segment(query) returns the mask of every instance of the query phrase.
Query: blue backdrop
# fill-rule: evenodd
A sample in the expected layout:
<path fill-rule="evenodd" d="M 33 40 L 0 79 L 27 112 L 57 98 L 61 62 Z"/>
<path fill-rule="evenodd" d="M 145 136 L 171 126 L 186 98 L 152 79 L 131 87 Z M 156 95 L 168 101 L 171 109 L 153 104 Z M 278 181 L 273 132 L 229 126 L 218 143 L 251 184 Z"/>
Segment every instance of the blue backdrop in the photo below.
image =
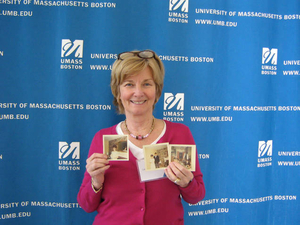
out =
<path fill-rule="evenodd" d="M 155 109 L 155 117 L 187 124 L 193 133 L 198 151 L 198 157 L 203 174 L 207 192 L 205 199 L 194 205 L 184 203 L 186 224 L 299 224 L 299 170 L 300 166 L 299 133 L 300 112 L 299 78 L 300 54 L 299 50 L 300 6 L 297 0 L 284 1 L 258 0 L 243 1 L 233 0 L 151 0 L 74 1 L 64 0 L 43 1 L 39 0 L 0 0 L 0 171 L 0 224 L 91 224 L 95 215 L 85 213 L 77 203 L 76 198 L 85 170 L 85 162 L 93 135 L 100 129 L 114 125 L 125 118 L 116 114 L 109 85 L 111 66 L 119 52 L 137 49 L 153 49 L 165 63 L 166 77 L 162 96 Z"/>

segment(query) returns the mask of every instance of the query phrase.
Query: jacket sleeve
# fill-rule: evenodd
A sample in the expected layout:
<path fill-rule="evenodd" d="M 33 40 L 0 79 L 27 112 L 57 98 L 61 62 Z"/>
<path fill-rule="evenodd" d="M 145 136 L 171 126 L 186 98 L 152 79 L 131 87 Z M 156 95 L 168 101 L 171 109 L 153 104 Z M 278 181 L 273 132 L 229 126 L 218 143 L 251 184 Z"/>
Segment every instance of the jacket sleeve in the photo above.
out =
<path fill-rule="evenodd" d="M 77 196 L 77 200 L 79 204 L 85 211 L 89 213 L 95 211 L 99 206 L 101 201 L 101 197 L 102 191 L 101 189 L 98 193 L 95 193 L 92 187 L 91 182 L 91 176 L 87 173 L 89 172 L 85 171 L 84 176 L 79 192 Z M 102 135 L 100 130 L 94 137 L 91 144 L 88 156 L 89 158 L 93 153 L 97 152 L 99 153 L 103 152 L 102 139 Z"/>
<path fill-rule="evenodd" d="M 205 188 L 203 180 L 203 175 L 200 169 L 199 161 L 198 156 L 197 150 L 196 149 L 195 154 L 196 168 L 194 172 L 192 172 L 194 176 L 193 180 L 191 181 L 187 187 L 183 188 L 179 186 L 178 186 L 182 197 L 187 203 L 194 204 L 202 200 L 205 196 Z M 171 125 L 171 134 L 169 134 L 170 144 L 180 144 L 195 145 L 195 143 L 194 139 L 190 130 L 186 125 L 173 123 L 169 125 Z"/>
<path fill-rule="evenodd" d="M 193 172 L 194 177 L 187 187 L 183 188 L 179 186 L 180 191 L 183 199 L 188 203 L 193 204 L 195 204 L 200 201 L 205 197 L 205 188 L 203 180 L 203 175 L 200 169 L 199 162 L 197 155 L 197 150 L 196 152 L 196 168 L 195 172 Z"/>

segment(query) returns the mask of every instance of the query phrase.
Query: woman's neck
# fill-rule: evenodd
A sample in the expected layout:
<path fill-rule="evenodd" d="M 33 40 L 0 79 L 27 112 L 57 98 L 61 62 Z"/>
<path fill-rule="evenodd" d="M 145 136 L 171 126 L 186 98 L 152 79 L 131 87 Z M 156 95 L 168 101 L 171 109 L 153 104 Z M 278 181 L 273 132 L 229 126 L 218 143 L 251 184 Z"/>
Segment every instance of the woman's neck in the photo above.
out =
<path fill-rule="evenodd" d="M 149 116 L 130 116 L 126 115 L 126 124 L 128 129 L 132 134 L 137 135 L 144 135 L 148 133 L 152 125 L 153 121 L 154 118 L 152 114 L 147 115 Z"/>

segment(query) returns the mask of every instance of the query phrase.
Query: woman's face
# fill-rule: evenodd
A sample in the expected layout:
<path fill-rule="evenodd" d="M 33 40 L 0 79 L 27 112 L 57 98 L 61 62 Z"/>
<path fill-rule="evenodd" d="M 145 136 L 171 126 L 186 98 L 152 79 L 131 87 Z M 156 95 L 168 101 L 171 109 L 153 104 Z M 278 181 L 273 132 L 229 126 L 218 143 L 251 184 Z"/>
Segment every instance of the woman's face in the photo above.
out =
<path fill-rule="evenodd" d="M 120 99 L 124 108 L 126 116 L 130 114 L 134 116 L 145 115 L 150 112 L 152 116 L 153 107 L 156 97 L 156 86 L 153 78 L 151 69 L 148 66 L 147 68 L 135 74 L 128 76 L 120 86 Z"/>

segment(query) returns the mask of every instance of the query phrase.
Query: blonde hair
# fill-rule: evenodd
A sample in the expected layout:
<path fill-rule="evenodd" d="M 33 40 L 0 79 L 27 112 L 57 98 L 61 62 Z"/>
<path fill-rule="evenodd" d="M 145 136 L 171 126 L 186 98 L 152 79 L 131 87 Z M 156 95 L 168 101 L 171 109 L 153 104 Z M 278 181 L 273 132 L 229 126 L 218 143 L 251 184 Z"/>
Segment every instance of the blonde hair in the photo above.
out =
<path fill-rule="evenodd" d="M 110 84 L 112 93 L 114 97 L 113 103 L 117 108 L 118 114 L 124 114 L 124 108 L 121 102 L 120 97 L 120 86 L 123 82 L 128 76 L 133 75 L 149 67 L 151 69 L 153 78 L 156 88 L 156 98 L 153 106 L 154 107 L 160 97 L 162 93 L 164 78 L 164 67 L 162 62 L 155 52 L 154 57 L 146 59 L 147 58 L 142 58 L 137 55 L 140 51 L 135 50 L 124 54 L 124 58 L 122 54 L 122 59 L 117 59 L 114 63 L 112 68 L 111 77 L 111 82 Z"/>

